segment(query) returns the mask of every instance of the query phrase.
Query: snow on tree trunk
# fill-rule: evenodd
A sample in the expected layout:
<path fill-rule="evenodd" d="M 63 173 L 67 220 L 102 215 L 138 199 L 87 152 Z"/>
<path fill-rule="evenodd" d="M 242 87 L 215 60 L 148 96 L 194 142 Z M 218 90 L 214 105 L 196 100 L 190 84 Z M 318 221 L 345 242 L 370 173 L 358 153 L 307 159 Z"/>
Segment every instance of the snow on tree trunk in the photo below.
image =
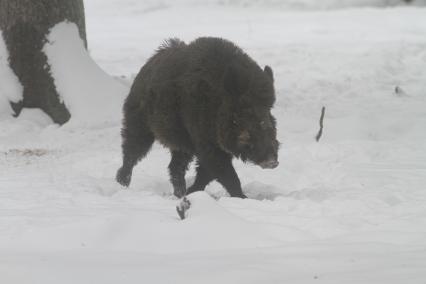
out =
<path fill-rule="evenodd" d="M 74 23 L 62 22 L 51 28 L 50 32 L 47 36 L 47 41 L 42 50 L 47 57 L 47 62 L 50 67 L 51 75 L 53 76 L 56 89 L 71 115 L 71 119 L 67 123 L 68 126 L 73 125 L 91 125 L 109 123 L 119 123 L 122 116 L 121 110 L 124 99 L 129 91 L 128 87 L 113 78 L 104 72 L 90 56 L 84 46 L 84 43 L 79 36 L 79 32 L 77 27 Z"/>
<path fill-rule="evenodd" d="M 23 100 L 17 103 L 11 102 L 12 107 L 17 115 L 21 112 L 22 108 L 39 108 L 43 110 L 57 123 L 62 124 L 66 122 L 70 119 L 70 113 L 59 97 L 57 91 L 50 73 L 50 67 L 47 61 L 46 55 L 41 51 L 46 42 L 46 36 L 49 32 L 49 29 L 58 23 L 64 21 L 74 22 L 78 28 L 80 37 L 83 39 L 86 49 L 87 45 L 85 27 L 85 21 L 83 0 L 0 0 L 0 30 L 2 30 L 5 43 L 9 53 L 9 63 L 11 68 L 18 78 L 23 87 Z"/>

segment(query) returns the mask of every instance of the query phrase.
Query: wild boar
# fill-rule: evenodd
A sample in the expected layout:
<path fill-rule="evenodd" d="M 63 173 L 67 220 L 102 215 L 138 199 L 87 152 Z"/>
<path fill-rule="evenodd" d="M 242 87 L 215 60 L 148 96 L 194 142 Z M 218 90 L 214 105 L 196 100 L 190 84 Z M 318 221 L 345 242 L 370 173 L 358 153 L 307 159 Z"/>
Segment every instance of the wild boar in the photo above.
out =
<path fill-rule="evenodd" d="M 279 143 L 276 138 L 276 122 L 270 111 L 275 101 L 274 81 L 272 69 L 268 66 L 263 69 L 236 45 L 229 41 L 220 38 L 204 37 L 187 44 L 177 39 L 168 39 L 145 64 L 136 77 L 123 107 L 124 114 L 122 132 L 123 165 L 117 172 L 116 180 L 125 187 L 130 184 L 133 167 L 147 154 L 155 139 L 171 151 L 171 160 L 169 166 L 170 179 L 177 197 L 204 189 L 212 180 L 217 180 L 228 192 L 230 196 L 244 198 L 239 178 L 232 164 L 233 157 L 256 164 L 263 168 L 274 168 L 278 166 L 278 153 Z M 197 162 L 197 171 L 195 181 L 187 190 L 185 180 L 185 174 L 194 156 Z"/>

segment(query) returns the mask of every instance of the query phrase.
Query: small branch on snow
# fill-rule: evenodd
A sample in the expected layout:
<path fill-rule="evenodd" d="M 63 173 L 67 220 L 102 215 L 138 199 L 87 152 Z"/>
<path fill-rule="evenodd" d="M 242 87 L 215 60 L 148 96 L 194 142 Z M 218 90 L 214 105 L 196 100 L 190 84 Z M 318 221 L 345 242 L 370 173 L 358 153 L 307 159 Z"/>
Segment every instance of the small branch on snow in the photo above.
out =
<path fill-rule="evenodd" d="M 408 96 L 406 92 L 399 86 L 396 86 L 394 92 L 396 95 L 396 96 L 400 97 L 404 97 Z"/>
<path fill-rule="evenodd" d="M 323 122 L 325 114 L 325 107 L 323 106 L 322 108 L 321 115 L 319 123 L 320 125 L 320 129 L 317 135 L 316 136 L 316 140 L 318 143 L 322 135 L 323 129 Z"/>

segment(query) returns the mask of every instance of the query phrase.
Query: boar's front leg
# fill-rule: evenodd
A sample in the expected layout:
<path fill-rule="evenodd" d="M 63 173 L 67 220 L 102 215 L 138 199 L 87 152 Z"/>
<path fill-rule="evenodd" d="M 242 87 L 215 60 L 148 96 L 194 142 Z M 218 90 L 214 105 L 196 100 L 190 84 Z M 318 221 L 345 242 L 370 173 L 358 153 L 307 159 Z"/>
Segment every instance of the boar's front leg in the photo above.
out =
<path fill-rule="evenodd" d="M 188 165 L 191 161 L 193 157 L 192 155 L 184 152 L 178 151 L 172 151 L 171 154 L 172 158 L 168 168 L 169 168 L 170 180 L 173 186 L 174 190 L 174 195 L 179 198 L 185 195 L 186 189 L 185 174 L 188 168 Z"/>
<path fill-rule="evenodd" d="M 227 190 L 231 197 L 235 197 L 246 198 L 242 191 L 241 184 L 237 174 L 232 164 L 232 157 L 228 154 L 219 149 L 211 149 L 209 152 L 206 148 L 203 154 L 200 155 L 199 160 L 202 166 L 206 168 L 215 179 Z"/>

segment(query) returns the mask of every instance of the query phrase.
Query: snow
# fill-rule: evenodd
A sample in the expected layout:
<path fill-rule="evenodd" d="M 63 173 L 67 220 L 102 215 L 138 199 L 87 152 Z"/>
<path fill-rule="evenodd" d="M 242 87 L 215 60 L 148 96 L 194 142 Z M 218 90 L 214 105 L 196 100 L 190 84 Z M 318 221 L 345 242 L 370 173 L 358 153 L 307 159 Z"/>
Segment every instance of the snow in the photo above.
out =
<path fill-rule="evenodd" d="M 18 119 L 7 117 L 0 121 L 0 283 L 355 283 L 424 283 L 426 276 L 426 71 L 426 9 L 417 7 L 373 8 L 356 8 L 327 11 L 297 11 L 271 7 L 258 1 L 255 7 L 242 8 L 238 5 L 219 5 L 212 1 L 207 9 L 188 0 L 174 5 L 162 0 L 156 10 L 151 7 L 157 2 L 126 0 L 122 10 L 118 1 L 86 0 L 90 59 L 83 49 L 72 24 L 61 24 L 53 29 L 45 49 L 52 66 L 69 65 L 68 71 L 52 70 L 66 105 L 76 105 L 72 113 L 76 120 L 61 127 L 52 123 L 40 110 L 26 110 Z M 121 161 L 120 144 L 120 108 L 126 87 L 96 68 L 94 61 L 108 73 L 128 85 L 145 61 L 165 38 L 176 37 L 189 41 L 201 35 L 221 36 L 233 40 L 262 65 L 271 65 L 275 72 L 277 103 L 273 112 L 278 122 L 278 135 L 282 145 L 279 156 L 280 166 L 272 171 L 234 161 L 245 191 L 250 199 L 230 199 L 219 184 L 211 183 L 206 192 L 188 196 L 192 204 L 186 220 L 181 221 L 174 210 L 179 201 L 173 197 L 167 173 L 169 154 L 158 144 L 136 168 L 130 189 L 123 189 L 113 180 Z M 323 135 L 319 143 L 314 142 L 322 105 L 326 107 Z M 187 175 L 188 185 L 193 181 L 194 171 L 193 167 Z"/>
<path fill-rule="evenodd" d="M 128 88 L 118 81 L 112 80 L 110 76 L 100 69 L 87 52 L 84 47 L 84 43 L 80 38 L 76 24 L 63 22 L 58 24 L 51 29 L 43 50 L 46 54 L 54 82 L 61 99 L 65 104 L 71 115 L 71 119 L 70 124 L 84 124 L 105 123 L 119 120 L 121 116 L 121 106 L 124 98 L 128 92 Z M 96 108 L 96 112 L 92 111 Z"/>
<path fill-rule="evenodd" d="M 271 9 L 296 10 L 332 10 L 356 7 L 379 7 L 408 6 L 404 0 L 320 0 L 322 1 L 314 0 L 205 0 L 201 1 L 197 0 L 145 0 L 141 1 L 135 0 L 111 0 L 107 1 L 97 0 L 86 1 L 86 6 L 90 9 L 102 10 L 111 15 L 119 15 L 124 11 L 125 14 L 141 14 L 150 13 L 171 8 L 192 6 L 191 7 L 221 6 L 245 8 L 250 7 Z M 412 0 L 410 5 L 419 6 L 426 6 L 426 0 Z M 121 7 L 117 10 L 115 7 Z"/>

